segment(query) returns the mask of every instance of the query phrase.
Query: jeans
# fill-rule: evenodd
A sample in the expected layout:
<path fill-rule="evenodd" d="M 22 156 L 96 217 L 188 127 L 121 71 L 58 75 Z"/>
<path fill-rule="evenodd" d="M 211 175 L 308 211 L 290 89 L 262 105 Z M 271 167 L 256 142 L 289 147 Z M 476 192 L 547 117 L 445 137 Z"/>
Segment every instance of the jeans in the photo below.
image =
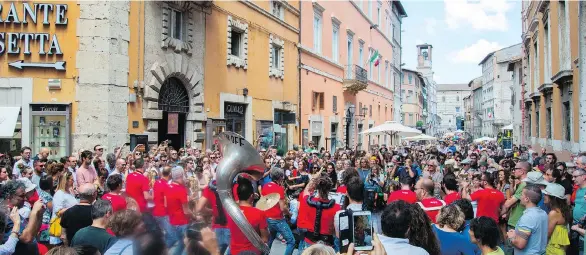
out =
<path fill-rule="evenodd" d="M 504 244 L 504 248 L 503 250 L 506 255 L 513 255 L 514 251 L 514 247 L 507 241 L 506 240 Z M 512 229 L 514 230 L 515 228 L 509 225 L 507 225 L 507 231 L 508 231 Z"/>
<path fill-rule="evenodd" d="M 310 246 L 311 246 L 311 245 L 307 243 L 303 240 L 301 240 L 298 247 L 298 254 L 302 254 L 304 250 Z"/>
<path fill-rule="evenodd" d="M 295 245 L 295 239 L 289 226 L 284 219 L 278 220 L 271 219 L 267 219 L 269 232 L 270 233 L 269 240 L 268 244 L 270 249 L 278 233 L 282 235 L 285 240 L 287 245 L 285 251 L 285 255 L 292 255 Z"/>
<path fill-rule="evenodd" d="M 177 243 L 177 238 L 175 232 L 175 228 L 170 224 L 168 216 L 164 216 L 160 217 L 154 217 L 161 228 L 165 233 L 165 240 L 166 246 L 170 248 L 176 241 Z"/>
<path fill-rule="evenodd" d="M 174 229 L 175 237 L 177 241 L 177 244 L 175 249 L 173 253 L 173 255 L 180 255 L 184 254 L 185 245 L 183 241 L 183 238 L 186 230 L 188 226 L 188 224 L 183 225 L 172 226 Z"/>
<path fill-rule="evenodd" d="M 213 230 L 215 232 L 219 250 L 220 250 L 220 254 L 224 255 L 229 246 L 230 242 L 230 232 L 228 228 L 217 228 Z"/>

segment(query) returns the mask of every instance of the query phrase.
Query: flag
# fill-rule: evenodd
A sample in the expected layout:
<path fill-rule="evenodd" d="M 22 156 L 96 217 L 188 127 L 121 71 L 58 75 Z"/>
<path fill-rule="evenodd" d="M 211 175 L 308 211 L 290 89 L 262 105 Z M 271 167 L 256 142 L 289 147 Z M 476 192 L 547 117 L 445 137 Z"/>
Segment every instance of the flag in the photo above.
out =
<path fill-rule="evenodd" d="M 380 59 L 382 58 L 377 58 L 375 62 L 374 63 L 375 68 L 376 67 L 380 64 Z"/>
<path fill-rule="evenodd" d="M 372 63 L 379 58 L 379 53 L 377 49 L 370 57 L 369 62 Z"/>

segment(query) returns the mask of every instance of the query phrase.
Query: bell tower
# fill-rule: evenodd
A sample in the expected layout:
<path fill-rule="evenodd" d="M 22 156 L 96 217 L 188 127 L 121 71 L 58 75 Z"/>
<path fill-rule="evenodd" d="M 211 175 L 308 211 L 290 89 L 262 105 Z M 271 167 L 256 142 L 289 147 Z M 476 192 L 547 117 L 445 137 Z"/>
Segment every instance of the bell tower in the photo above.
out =
<path fill-rule="evenodd" d="M 417 45 L 418 51 L 418 63 L 417 68 L 431 68 L 432 66 L 432 45 L 428 44 L 423 44 L 421 45 Z"/>

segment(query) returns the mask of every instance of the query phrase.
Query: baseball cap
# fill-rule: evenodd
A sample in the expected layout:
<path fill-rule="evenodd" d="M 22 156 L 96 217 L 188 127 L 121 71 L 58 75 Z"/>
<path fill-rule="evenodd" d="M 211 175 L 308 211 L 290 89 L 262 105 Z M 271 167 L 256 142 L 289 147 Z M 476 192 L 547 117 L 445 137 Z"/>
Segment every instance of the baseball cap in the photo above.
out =
<path fill-rule="evenodd" d="M 536 172 L 535 171 L 527 173 L 527 177 L 521 181 L 531 184 L 546 185 L 550 184 L 548 182 L 544 180 L 543 175 L 541 172 Z"/>
<path fill-rule="evenodd" d="M 565 189 L 562 185 L 555 183 L 548 183 L 546 187 L 542 192 L 544 194 L 556 197 L 561 199 L 565 199 Z"/>

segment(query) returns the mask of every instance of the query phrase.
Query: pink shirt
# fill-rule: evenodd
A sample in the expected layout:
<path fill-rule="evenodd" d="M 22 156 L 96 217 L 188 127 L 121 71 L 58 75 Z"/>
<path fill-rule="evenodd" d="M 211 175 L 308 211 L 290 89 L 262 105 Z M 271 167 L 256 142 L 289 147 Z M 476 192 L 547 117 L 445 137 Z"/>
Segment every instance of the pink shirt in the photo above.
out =
<path fill-rule="evenodd" d="M 85 168 L 83 165 L 76 171 L 77 183 L 78 187 L 83 185 L 84 184 L 88 183 L 93 184 L 94 182 L 97 178 L 97 173 L 94 167 L 90 165 L 89 168 Z"/>

